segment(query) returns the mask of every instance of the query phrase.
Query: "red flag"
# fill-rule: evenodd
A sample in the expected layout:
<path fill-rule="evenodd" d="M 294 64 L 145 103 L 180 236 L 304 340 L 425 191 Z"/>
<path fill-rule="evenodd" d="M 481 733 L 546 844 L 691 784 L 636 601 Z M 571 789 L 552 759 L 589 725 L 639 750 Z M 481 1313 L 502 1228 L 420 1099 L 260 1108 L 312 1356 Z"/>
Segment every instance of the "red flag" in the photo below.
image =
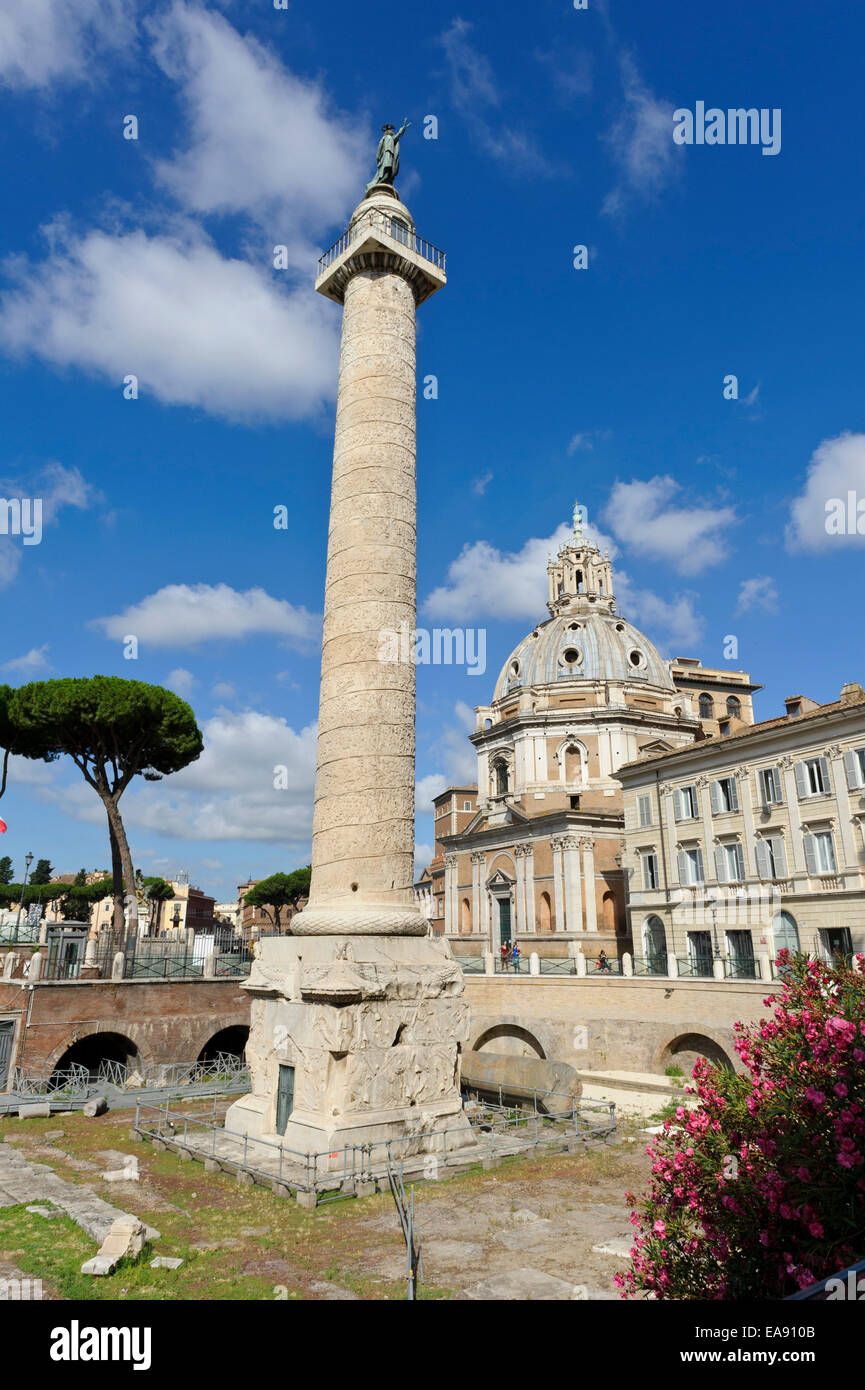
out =
<path fill-rule="evenodd" d="M 7 825 L 4 821 L 0 820 L 0 833 L 6 833 L 7 829 Z"/>

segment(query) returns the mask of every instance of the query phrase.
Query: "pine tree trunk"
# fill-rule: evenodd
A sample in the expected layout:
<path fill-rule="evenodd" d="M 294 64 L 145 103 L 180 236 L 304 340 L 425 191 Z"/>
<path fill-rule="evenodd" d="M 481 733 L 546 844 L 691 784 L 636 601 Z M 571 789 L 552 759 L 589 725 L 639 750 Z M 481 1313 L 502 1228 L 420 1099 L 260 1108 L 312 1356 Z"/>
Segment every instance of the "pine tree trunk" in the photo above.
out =
<path fill-rule="evenodd" d="M 102 795 L 121 865 L 126 899 L 128 906 L 128 924 L 123 935 L 121 949 L 125 952 L 128 940 L 137 936 L 138 926 L 138 908 L 134 870 L 125 830 L 116 802 L 108 795 Z"/>
<path fill-rule="evenodd" d="M 113 910 L 112 925 L 115 942 L 119 943 L 123 935 L 125 924 L 123 894 L 123 873 L 119 850 L 110 817 L 108 817 L 112 865 L 113 893 Z"/>

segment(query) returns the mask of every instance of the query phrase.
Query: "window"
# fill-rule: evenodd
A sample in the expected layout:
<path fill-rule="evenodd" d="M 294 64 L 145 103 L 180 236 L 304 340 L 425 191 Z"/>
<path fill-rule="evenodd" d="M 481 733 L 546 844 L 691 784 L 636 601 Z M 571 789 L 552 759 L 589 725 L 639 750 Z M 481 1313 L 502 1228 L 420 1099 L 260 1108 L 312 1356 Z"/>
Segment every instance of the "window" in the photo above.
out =
<path fill-rule="evenodd" d="M 741 704 L 738 698 L 731 695 L 726 699 L 726 706 L 727 714 L 732 718 L 741 718 Z"/>
<path fill-rule="evenodd" d="M 464 811 L 471 811 L 471 801 L 464 801 L 464 805 L 463 807 Z"/>
<path fill-rule="evenodd" d="M 640 794 L 637 799 L 639 822 L 640 828 L 652 825 L 652 803 L 650 794 Z"/>
<path fill-rule="evenodd" d="M 699 717 L 702 719 L 712 719 L 714 716 L 714 702 L 712 696 L 706 693 L 699 695 Z"/>
<path fill-rule="evenodd" d="M 499 796 L 508 794 L 508 769 L 506 764 L 502 759 L 494 763 L 492 768 L 493 776 L 494 794 Z"/>
<path fill-rule="evenodd" d="M 802 797 L 824 794 L 830 792 L 830 783 L 828 761 L 825 757 L 817 757 L 800 762 L 795 765 L 795 772 L 798 795 Z"/>
<path fill-rule="evenodd" d="M 658 889 L 659 885 L 658 858 L 657 853 L 652 852 L 642 855 L 643 887 L 646 890 L 653 890 Z"/>
<path fill-rule="evenodd" d="M 705 883 L 705 878 L 702 851 L 699 847 L 681 849 L 678 854 L 678 866 L 680 883 L 684 885 L 695 885 Z"/>
<path fill-rule="evenodd" d="M 710 797 L 713 814 L 721 814 L 739 811 L 738 792 L 735 779 L 731 777 L 726 777 L 710 783 Z"/>
<path fill-rule="evenodd" d="M 777 835 L 763 836 L 755 844 L 758 876 L 762 879 L 770 879 L 774 880 L 786 878 L 787 868 L 785 847 L 782 837 Z"/>
<path fill-rule="evenodd" d="M 693 785 L 674 790 L 674 816 L 676 821 L 695 819 L 698 815 L 696 789 Z"/>
<path fill-rule="evenodd" d="M 806 834 L 804 840 L 807 870 L 811 876 L 827 875 L 834 875 L 837 870 L 833 839 L 831 831 L 821 831 L 811 834 Z"/>
<path fill-rule="evenodd" d="M 845 752 L 844 759 L 848 788 L 857 789 L 865 787 L 865 747 Z"/>
<path fill-rule="evenodd" d="M 715 848 L 715 856 L 716 876 L 719 883 L 741 882 L 744 878 L 744 856 L 742 844 L 737 841 L 720 845 Z"/>
<path fill-rule="evenodd" d="M 761 800 L 764 806 L 782 803 L 782 796 L 780 770 L 776 767 L 769 767 L 758 771 L 758 783 Z"/>

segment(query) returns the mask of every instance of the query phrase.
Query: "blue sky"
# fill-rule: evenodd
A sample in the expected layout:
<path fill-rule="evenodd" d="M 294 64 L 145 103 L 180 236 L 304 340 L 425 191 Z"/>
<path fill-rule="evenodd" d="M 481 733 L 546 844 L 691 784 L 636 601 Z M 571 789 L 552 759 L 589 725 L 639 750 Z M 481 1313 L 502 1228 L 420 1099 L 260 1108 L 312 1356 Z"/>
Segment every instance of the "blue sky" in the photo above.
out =
<path fill-rule="evenodd" d="M 1 680 L 109 673 L 168 684 L 189 699 L 206 734 L 202 760 L 162 785 L 128 791 L 122 803 L 137 864 L 168 876 L 180 870 L 222 899 L 242 880 L 307 861 L 339 310 L 312 292 L 316 256 L 338 236 L 370 176 L 380 123 L 410 117 L 398 186 L 423 236 L 448 252 L 448 287 L 419 311 L 418 375 L 438 377 L 438 399 L 419 399 L 420 622 L 487 629 L 487 674 L 436 666 L 418 669 L 419 847 L 432 844 L 428 796 L 474 770 L 466 729 L 512 647 L 545 612 L 545 561 L 578 497 L 615 556 L 620 608 L 666 652 L 724 666 L 723 638 L 738 637 L 740 666 L 764 684 L 757 717 L 770 717 L 791 692 L 831 700 L 843 681 L 865 679 L 860 617 L 864 536 L 826 534 L 826 500 L 865 492 L 861 59 L 865 22 L 858 6 L 809 4 L 696 6 L 591 0 L 426 6 L 272 3 L 6 0 L 0 20 L 0 143 L 6 196 L 0 230 L 0 479 L 3 497 L 42 497 L 46 522 L 39 546 L 0 535 Z M 9 828 L 0 848 L 20 864 L 28 848 L 64 871 L 108 862 L 102 807 L 71 766 L 18 765 L 0 811 Z M 766 157 L 759 146 L 674 144 L 674 109 L 780 108 L 782 150 Z M 138 660 L 124 660 L 122 637 L 139 635 Z M 288 269 L 273 269 L 273 246 L 288 247 Z M 289 507 L 289 530 L 273 529 L 276 506 Z M 288 788 L 274 789 L 274 766 L 288 766 Z M 122 138 L 126 116 L 137 116 L 138 140 Z M 727 375 L 738 377 L 739 399 L 723 399 Z M 575 246 L 588 247 L 588 269 L 573 268 Z M 438 139 L 422 138 L 427 115 L 438 118 Z M 138 399 L 123 399 L 128 375 L 138 377 Z"/>

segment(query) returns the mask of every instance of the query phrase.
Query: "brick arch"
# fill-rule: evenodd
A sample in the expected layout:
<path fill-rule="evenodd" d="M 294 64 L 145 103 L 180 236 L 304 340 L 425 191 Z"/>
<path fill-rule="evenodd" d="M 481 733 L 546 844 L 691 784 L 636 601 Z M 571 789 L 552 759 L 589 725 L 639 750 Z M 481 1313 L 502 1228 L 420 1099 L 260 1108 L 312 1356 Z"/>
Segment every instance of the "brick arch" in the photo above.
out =
<path fill-rule="evenodd" d="M 480 1050 L 484 1043 L 495 1038 L 510 1037 L 528 1044 L 540 1059 L 547 1060 L 556 1056 L 555 1038 L 551 1030 L 531 1019 L 531 1028 L 526 1028 L 524 1018 L 520 1016 L 497 1015 L 493 1016 L 479 1016 L 472 1013 L 473 1033 L 472 1050 Z"/>
<path fill-rule="evenodd" d="M 73 1026 L 60 1043 L 54 1046 L 44 1058 L 40 1070 L 53 1071 L 64 1054 L 77 1044 L 104 1036 L 117 1037 L 122 1038 L 134 1048 L 141 1065 L 146 1067 L 152 1065 L 155 1060 L 152 1050 L 136 1035 L 138 1031 L 135 1027 L 127 1027 L 127 1020 L 118 1020 L 118 1027 L 96 1027 L 85 1025 Z"/>
<path fill-rule="evenodd" d="M 676 1058 L 693 1054 L 703 1057 L 710 1062 L 732 1070 L 736 1070 L 735 1053 L 728 1036 L 716 1030 L 702 1028 L 699 1024 L 694 1030 L 679 1032 L 673 1035 L 658 1051 L 657 1059 L 660 1069 L 676 1062 Z"/>

